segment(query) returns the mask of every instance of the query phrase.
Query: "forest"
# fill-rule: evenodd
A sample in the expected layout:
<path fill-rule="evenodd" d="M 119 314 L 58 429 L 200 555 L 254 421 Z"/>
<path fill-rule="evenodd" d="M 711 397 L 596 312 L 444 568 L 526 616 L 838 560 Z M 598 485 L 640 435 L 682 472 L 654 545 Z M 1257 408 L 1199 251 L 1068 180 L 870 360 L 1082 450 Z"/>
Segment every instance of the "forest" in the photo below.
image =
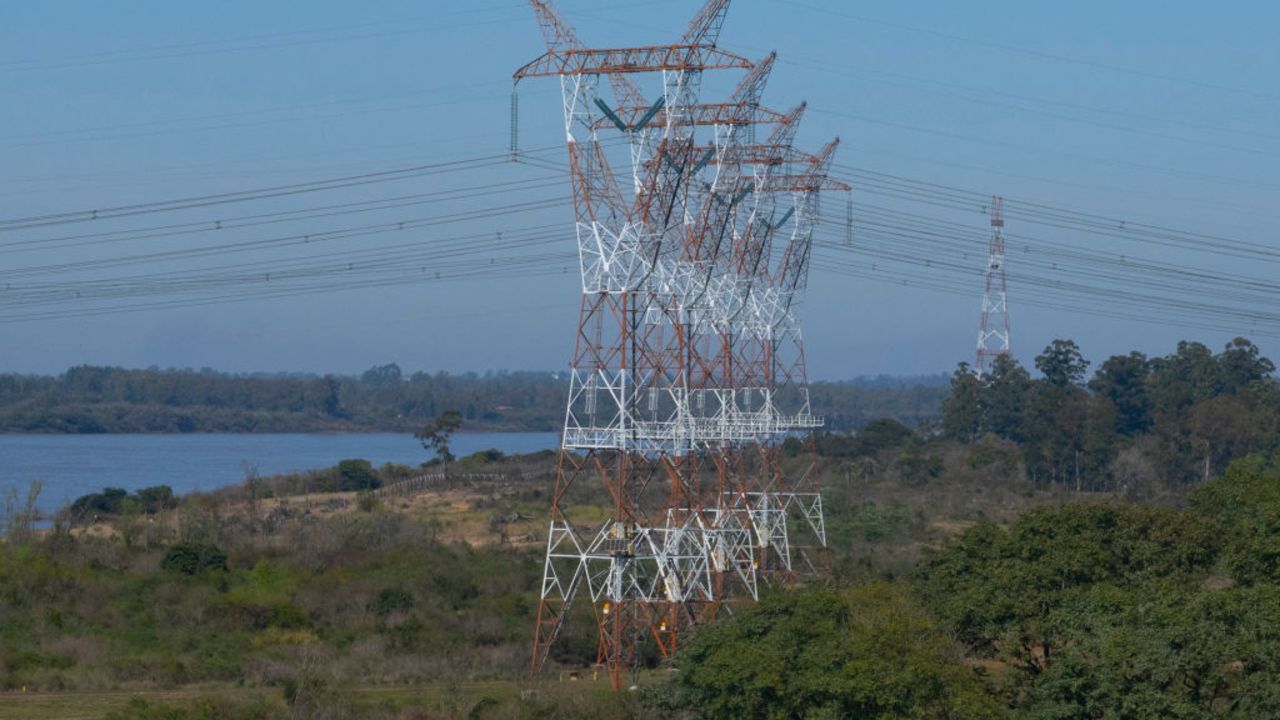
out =
<path fill-rule="evenodd" d="M 1233 459 L 1253 453 L 1274 453 L 1280 446 L 1280 387 L 1272 379 L 1275 363 L 1262 356 L 1258 347 L 1244 338 L 1237 338 L 1216 354 L 1203 344 L 1183 341 L 1170 356 L 1151 358 L 1137 352 L 1106 359 L 1086 381 L 1088 365 L 1074 342 L 1057 339 L 1034 359 L 1038 379 L 1007 356 L 999 357 L 991 372 L 979 378 L 963 364 L 954 373 L 941 424 L 944 436 L 967 443 L 989 435 L 1017 443 L 1029 478 L 1038 483 L 1066 483 L 1077 490 L 1128 489 L 1153 486 L 1174 487 L 1219 475 Z"/>
<path fill-rule="evenodd" d="M 936 418 L 910 424 L 889 416 L 817 437 L 828 534 L 829 573 L 778 589 L 687 636 L 675 656 L 641 655 L 636 690 L 613 693 L 591 675 L 596 647 L 589 607 L 564 629 L 544 683 L 523 698 L 555 456 L 481 453 L 452 462 L 448 473 L 424 489 L 414 476 L 436 469 L 370 465 L 357 459 L 300 477 L 250 478 L 241 486 L 177 497 L 161 488 L 87 495 L 42 529 L 15 488 L 5 494 L 0 531 L 0 719 L 52 717 L 76 701 L 80 717 L 154 720 L 308 718 L 415 720 L 442 718 L 864 718 L 889 720 L 1254 719 L 1280 717 L 1280 400 L 1272 362 L 1241 338 L 1218 351 L 1187 341 L 1165 356 L 1120 355 L 1092 366 L 1070 340 L 1053 341 L 1027 369 L 1005 358 L 984 376 L 957 367 Z M 808 443 L 797 437 L 784 447 L 789 462 L 804 464 Z"/>
<path fill-rule="evenodd" d="M 557 431 L 563 422 L 564 400 L 568 391 L 567 374 L 546 372 L 424 373 L 406 374 L 394 363 L 372 367 L 357 377 L 283 374 L 232 375 L 207 369 L 146 370 L 85 366 L 75 367 L 58 376 L 0 374 L 0 433 L 118 433 L 383 431 L 411 433 L 448 408 L 462 413 L 467 429 L 503 431 Z M 833 430 L 854 430 L 873 419 L 889 417 L 911 425 L 938 418 L 946 387 L 946 376 L 923 376 L 914 378 L 861 378 L 847 382 L 816 382 L 812 388 L 814 402 L 822 407 Z"/>

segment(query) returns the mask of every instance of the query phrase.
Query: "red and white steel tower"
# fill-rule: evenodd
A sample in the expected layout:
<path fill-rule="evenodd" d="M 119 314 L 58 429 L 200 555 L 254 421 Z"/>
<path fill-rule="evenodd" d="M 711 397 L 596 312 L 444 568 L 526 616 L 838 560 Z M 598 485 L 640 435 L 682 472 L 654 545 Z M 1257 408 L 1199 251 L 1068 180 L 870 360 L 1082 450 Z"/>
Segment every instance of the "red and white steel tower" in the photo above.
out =
<path fill-rule="evenodd" d="M 650 642 L 663 654 L 674 652 L 681 631 L 713 616 L 726 603 L 755 600 L 761 583 L 787 582 L 817 565 L 806 549 L 825 549 L 825 528 L 813 457 L 784 461 L 780 447 L 788 437 L 810 436 L 823 420 L 811 413 L 799 321 L 800 301 L 805 290 L 819 192 L 849 188 L 826 177 L 838 140 L 811 155 L 791 146 L 805 106 L 781 114 L 759 104 L 775 56 L 754 62 L 716 47 L 730 1 L 709 0 L 676 44 L 589 49 L 546 0 L 530 0 L 548 51 L 516 72 L 514 78 L 556 77 L 560 80 L 581 274 L 581 304 L 534 640 L 531 676 L 538 676 L 576 598 L 591 604 L 598 630 L 597 661 L 605 665 L 615 689 L 638 660 L 638 649 Z M 699 97 L 705 72 L 746 72 L 727 101 L 707 103 Z M 654 78 L 651 101 L 639 83 Z"/>
<path fill-rule="evenodd" d="M 993 229 L 989 247 L 988 261 L 984 274 L 984 287 L 980 325 L 977 341 L 975 369 L 978 374 L 985 374 L 991 370 L 996 357 L 1010 354 L 1011 344 L 1005 268 L 1005 241 L 1003 235 L 1004 220 L 1003 215 L 1003 197 L 993 196 L 990 211 L 990 223 Z"/>

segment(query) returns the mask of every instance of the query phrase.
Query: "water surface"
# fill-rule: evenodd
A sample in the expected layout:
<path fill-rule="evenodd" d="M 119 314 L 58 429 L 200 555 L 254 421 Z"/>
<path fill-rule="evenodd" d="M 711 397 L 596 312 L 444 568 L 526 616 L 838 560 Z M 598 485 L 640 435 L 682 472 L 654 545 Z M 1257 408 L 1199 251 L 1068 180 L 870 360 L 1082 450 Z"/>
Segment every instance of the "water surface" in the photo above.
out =
<path fill-rule="evenodd" d="M 243 481 L 245 465 L 255 468 L 260 476 L 332 466 L 346 458 L 364 458 L 377 465 L 389 462 L 417 465 L 433 456 L 410 434 L 249 434 L 107 435 L 0 435 L 0 487 L 16 485 L 24 496 L 30 481 L 38 478 L 45 484 L 38 506 L 50 512 L 85 494 L 96 492 L 107 486 L 132 490 L 167 483 L 178 493 L 213 489 Z M 492 447 L 507 453 L 525 453 L 558 447 L 557 433 L 460 433 L 453 438 L 452 449 L 457 458 Z"/>

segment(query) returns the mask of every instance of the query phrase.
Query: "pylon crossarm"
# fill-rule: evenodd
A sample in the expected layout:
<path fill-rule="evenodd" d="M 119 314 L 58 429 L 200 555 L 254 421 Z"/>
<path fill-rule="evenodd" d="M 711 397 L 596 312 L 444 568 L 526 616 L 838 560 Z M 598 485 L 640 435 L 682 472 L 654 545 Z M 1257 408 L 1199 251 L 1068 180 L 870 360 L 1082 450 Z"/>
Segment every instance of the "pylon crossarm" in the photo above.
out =
<path fill-rule="evenodd" d="M 577 75 L 597 75 L 666 72 L 692 72 L 721 69 L 751 69 L 752 63 L 741 56 L 713 47 L 697 45 L 668 45 L 625 48 L 549 50 L 543 55 L 516 71 L 513 76 L 517 80 L 526 78 Z"/>

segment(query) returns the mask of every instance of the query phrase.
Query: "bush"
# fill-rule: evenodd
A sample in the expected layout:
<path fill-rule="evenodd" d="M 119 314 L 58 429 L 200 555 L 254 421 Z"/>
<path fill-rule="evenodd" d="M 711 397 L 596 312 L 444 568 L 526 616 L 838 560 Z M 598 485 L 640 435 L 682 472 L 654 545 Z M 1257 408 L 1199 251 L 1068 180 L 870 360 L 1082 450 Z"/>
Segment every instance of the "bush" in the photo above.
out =
<path fill-rule="evenodd" d="M 95 514 L 114 515 L 139 511 L 151 514 L 177 507 L 177 499 L 171 487 L 166 484 L 142 489 L 131 495 L 122 488 L 106 488 L 100 493 L 87 494 L 76 499 L 72 504 L 70 510 L 73 515 L 83 517 Z"/>
<path fill-rule="evenodd" d="M 137 490 L 136 497 L 144 513 L 154 514 L 162 510 L 175 508 L 178 503 L 171 487 L 166 484 Z"/>
<path fill-rule="evenodd" d="M 223 698 L 201 698 L 184 707 L 176 707 L 134 698 L 125 707 L 107 714 L 104 720 L 273 720 L 287 716 L 278 706 L 258 698 L 246 700 L 234 700 Z"/>
<path fill-rule="evenodd" d="M 505 458 L 505 454 L 497 449 L 492 448 L 478 451 L 462 459 L 461 463 L 471 465 L 479 465 L 501 461 Z"/>
<path fill-rule="evenodd" d="M 369 461 L 362 459 L 345 459 L 338 464 L 339 478 L 339 491 L 352 491 L 371 490 L 380 487 L 381 481 Z"/>
<path fill-rule="evenodd" d="M 913 449 L 909 449 L 898 456 L 897 467 L 903 479 L 917 486 L 924 485 L 932 479 L 938 478 L 946 468 L 941 456 L 935 453 L 925 454 Z"/>
<path fill-rule="evenodd" d="M 943 629 L 939 629 L 902 586 L 876 584 L 843 591 L 815 588 L 776 593 L 718 623 L 700 627 L 682 647 L 675 660 L 679 671 L 664 685 L 647 692 L 646 699 L 655 708 L 673 714 L 690 710 L 699 717 L 812 718 L 945 718 L 985 720 L 1002 717 L 1005 713 L 978 675 L 961 663 L 959 649 Z"/>
<path fill-rule="evenodd" d="M 170 548 L 161 562 L 161 569 L 177 572 L 188 575 L 195 575 L 206 570 L 218 570 L 227 571 L 227 554 L 217 546 L 194 543 L 181 543 Z"/>
<path fill-rule="evenodd" d="M 897 420 L 891 419 L 878 419 L 870 422 L 857 433 L 856 438 L 858 448 L 855 454 L 862 455 L 873 455 L 884 449 L 894 449 L 903 447 L 914 441 L 915 435 L 913 430 Z"/>
<path fill-rule="evenodd" d="M 118 514 L 123 511 L 129 493 L 122 488 L 104 488 L 103 493 L 95 493 L 82 496 L 76 499 L 71 506 L 72 512 L 81 516 L 94 513 L 107 514 Z"/>
<path fill-rule="evenodd" d="M 379 506 L 378 498 L 372 492 L 365 490 L 357 492 L 357 509 L 361 512 L 370 513 L 377 509 Z"/>
<path fill-rule="evenodd" d="M 410 610 L 415 605 L 411 594 L 401 588 L 386 588 L 379 593 L 376 600 L 371 604 L 369 609 L 379 616 L 385 616 L 394 612 Z"/>

